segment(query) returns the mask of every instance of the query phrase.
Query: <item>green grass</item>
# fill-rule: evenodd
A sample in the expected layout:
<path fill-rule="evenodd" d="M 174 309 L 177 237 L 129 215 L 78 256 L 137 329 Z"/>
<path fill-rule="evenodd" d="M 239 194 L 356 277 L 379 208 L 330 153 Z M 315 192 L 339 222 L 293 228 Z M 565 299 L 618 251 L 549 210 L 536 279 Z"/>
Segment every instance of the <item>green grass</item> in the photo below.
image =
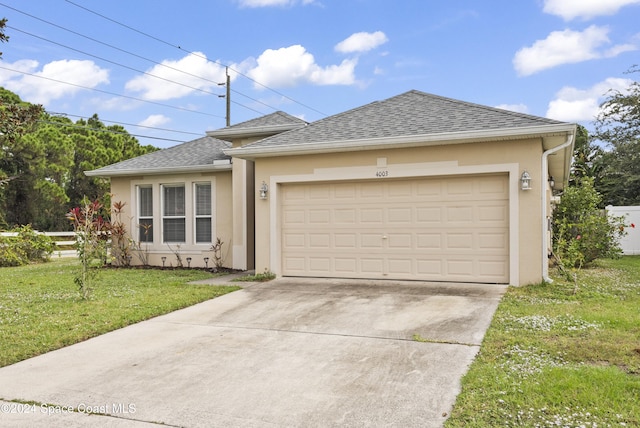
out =
<path fill-rule="evenodd" d="M 93 292 L 88 300 L 82 300 L 73 279 L 80 265 L 76 259 L 62 259 L 51 262 L 11 268 L 0 268 L 0 367 L 4 366 L 108 332 L 134 323 L 182 308 L 234 291 L 237 287 L 186 284 L 190 281 L 211 278 L 211 274 L 200 270 L 120 269 L 103 269 L 98 274 Z"/>
<path fill-rule="evenodd" d="M 479 354 L 462 381 L 462 390 L 445 427 L 490 427 L 497 426 L 544 427 L 551 426 L 574 427 L 640 426 L 640 257 L 628 256 L 618 260 L 600 260 L 595 267 L 579 272 L 577 293 L 573 293 L 575 284 L 555 275 L 553 283 L 509 288 L 502 300 L 484 340 Z"/>

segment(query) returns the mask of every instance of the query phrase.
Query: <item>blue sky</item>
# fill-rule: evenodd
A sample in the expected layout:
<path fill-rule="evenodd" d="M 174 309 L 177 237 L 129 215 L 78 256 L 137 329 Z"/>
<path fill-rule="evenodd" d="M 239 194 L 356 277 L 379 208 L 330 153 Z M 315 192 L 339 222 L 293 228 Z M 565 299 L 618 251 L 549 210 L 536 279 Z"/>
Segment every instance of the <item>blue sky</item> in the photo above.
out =
<path fill-rule="evenodd" d="M 121 123 L 143 143 L 166 148 L 225 126 L 225 87 L 225 66 L 229 66 L 231 81 L 231 124 L 237 123 L 279 110 L 312 121 L 413 89 L 444 96 L 590 126 L 608 89 L 624 90 L 635 76 L 624 73 L 640 60 L 640 0 L 469 0 L 447 1 L 413 0 L 184 0 L 180 2 L 159 0 L 0 0 L 0 16 L 8 19 L 6 31 L 10 42 L 1 45 L 0 85 L 20 95 L 26 101 L 43 104 L 47 111 L 67 114 L 73 121 L 96 114 L 108 124 Z"/>

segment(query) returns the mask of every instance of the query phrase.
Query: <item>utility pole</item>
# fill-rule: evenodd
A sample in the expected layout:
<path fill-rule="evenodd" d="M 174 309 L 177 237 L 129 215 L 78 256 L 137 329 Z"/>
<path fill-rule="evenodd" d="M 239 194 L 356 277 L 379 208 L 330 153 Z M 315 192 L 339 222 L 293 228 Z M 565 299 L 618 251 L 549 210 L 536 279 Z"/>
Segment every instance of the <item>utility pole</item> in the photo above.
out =
<path fill-rule="evenodd" d="M 218 85 L 220 86 L 225 85 L 226 87 L 226 95 L 219 95 L 220 98 L 224 97 L 225 99 L 226 97 L 226 127 L 230 127 L 230 106 L 231 102 L 230 97 L 230 76 L 228 72 L 228 67 L 225 67 L 226 79 L 226 83 L 219 83 Z"/>

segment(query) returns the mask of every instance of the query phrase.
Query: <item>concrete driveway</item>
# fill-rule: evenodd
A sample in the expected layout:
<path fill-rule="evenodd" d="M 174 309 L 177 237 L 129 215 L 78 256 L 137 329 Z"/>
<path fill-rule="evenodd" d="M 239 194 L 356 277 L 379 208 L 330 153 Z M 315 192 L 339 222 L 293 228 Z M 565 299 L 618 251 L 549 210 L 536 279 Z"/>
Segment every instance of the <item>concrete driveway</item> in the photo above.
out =
<path fill-rule="evenodd" d="M 440 427 L 451 410 L 460 386 L 459 382 L 476 353 L 506 286 L 490 285 L 285 278 L 249 286 L 243 290 L 0 369 L 0 426 L 129 427 L 177 426 L 192 427 L 369 426 Z M 11 400 L 33 403 L 26 406 Z"/>

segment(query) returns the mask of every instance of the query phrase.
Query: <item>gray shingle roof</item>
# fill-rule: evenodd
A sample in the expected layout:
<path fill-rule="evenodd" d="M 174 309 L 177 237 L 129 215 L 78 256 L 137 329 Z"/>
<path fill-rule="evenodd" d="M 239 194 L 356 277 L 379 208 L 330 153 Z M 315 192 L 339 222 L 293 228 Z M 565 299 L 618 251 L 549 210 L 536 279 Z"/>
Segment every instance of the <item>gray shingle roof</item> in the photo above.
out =
<path fill-rule="evenodd" d="M 220 131 L 228 130 L 245 129 L 257 128 L 280 125 L 306 125 L 305 121 L 282 111 L 276 111 L 276 112 L 263 116 L 226 127 L 219 130 Z"/>
<path fill-rule="evenodd" d="M 375 102 L 313 122 L 306 127 L 275 135 L 245 146 L 234 151 L 241 153 L 243 149 L 264 148 L 279 146 L 301 146 L 305 144 L 393 137 L 490 130 L 497 129 L 530 127 L 564 123 L 558 121 L 447 98 L 418 91 L 412 90 L 382 101 Z"/>
<path fill-rule="evenodd" d="M 206 136 L 182 144 L 133 158 L 98 169 L 88 172 L 88 175 L 103 176 L 107 176 L 133 172 L 143 174 L 147 171 L 159 171 L 164 169 L 185 168 L 192 168 L 211 166 L 216 161 L 231 160 L 230 156 L 227 155 L 222 151 L 231 147 L 231 143 L 211 137 Z"/>

